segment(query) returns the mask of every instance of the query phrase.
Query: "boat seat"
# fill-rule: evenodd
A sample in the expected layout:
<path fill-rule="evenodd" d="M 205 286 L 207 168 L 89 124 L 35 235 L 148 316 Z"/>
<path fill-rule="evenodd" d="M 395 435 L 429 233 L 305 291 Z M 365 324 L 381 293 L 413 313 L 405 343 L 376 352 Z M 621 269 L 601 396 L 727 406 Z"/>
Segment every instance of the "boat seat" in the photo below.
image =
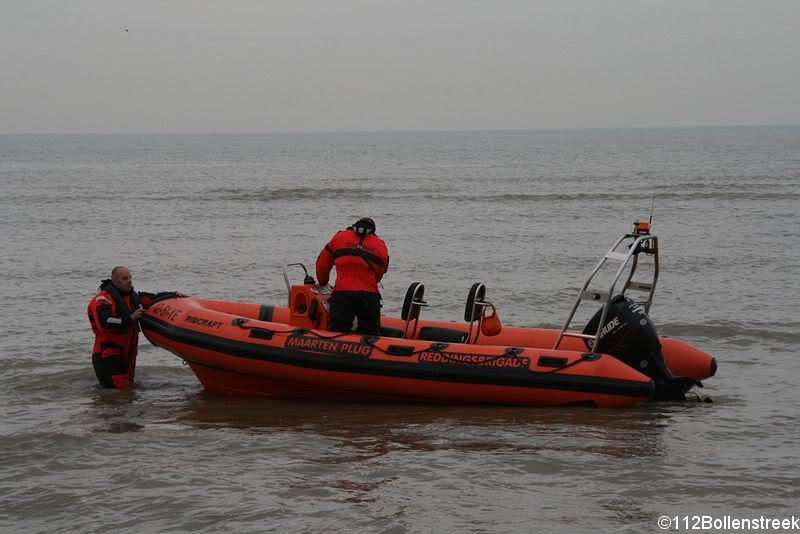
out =
<path fill-rule="evenodd" d="M 423 300 L 425 288 L 423 284 L 418 282 L 413 282 L 409 287 L 405 296 L 401 313 L 401 317 L 405 322 L 405 326 L 402 335 L 398 337 L 413 339 L 415 333 L 418 325 L 421 309 L 429 304 Z M 413 320 L 413 328 L 409 329 L 411 324 Z"/>
<path fill-rule="evenodd" d="M 469 330 L 467 334 L 467 343 L 477 343 L 479 337 L 481 333 L 481 328 L 484 318 L 484 310 L 493 305 L 486 300 L 486 286 L 482 283 L 478 283 L 473 284 L 469 292 L 466 304 L 464 319 L 469 325 Z M 473 338 L 473 328 L 475 333 Z"/>
<path fill-rule="evenodd" d="M 402 329 L 383 326 L 381 326 L 379 335 L 383 337 L 402 338 L 404 333 Z"/>
<path fill-rule="evenodd" d="M 466 341 L 467 337 L 467 333 L 460 330 L 448 328 L 427 326 L 420 329 L 418 339 L 422 340 L 455 343 L 462 343 Z"/>

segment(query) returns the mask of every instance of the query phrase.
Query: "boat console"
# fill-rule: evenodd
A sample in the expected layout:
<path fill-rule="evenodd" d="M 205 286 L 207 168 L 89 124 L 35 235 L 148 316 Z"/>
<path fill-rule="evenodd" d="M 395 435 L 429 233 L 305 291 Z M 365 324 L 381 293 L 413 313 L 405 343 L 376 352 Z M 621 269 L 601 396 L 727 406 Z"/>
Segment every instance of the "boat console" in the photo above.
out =
<path fill-rule="evenodd" d="M 329 312 L 329 301 L 332 290 L 326 286 L 318 286 L 303 263 L 284 264 L 283 273 L 288 292 L 289 322 L 292 326 L 307 328 L 327 328 Z M 289 280 L 288 273 L 288 267 L 301 267 L 305 274 L 303 284 L 292 285 Z"/>

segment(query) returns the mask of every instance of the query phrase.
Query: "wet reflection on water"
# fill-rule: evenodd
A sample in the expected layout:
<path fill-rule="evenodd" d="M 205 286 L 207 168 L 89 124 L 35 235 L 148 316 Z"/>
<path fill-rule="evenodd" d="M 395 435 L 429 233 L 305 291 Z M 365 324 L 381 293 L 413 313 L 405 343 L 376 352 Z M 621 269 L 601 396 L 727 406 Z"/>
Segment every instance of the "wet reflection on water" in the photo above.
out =
<path fill-rule="evenodd" d="M 607 410 L 580 408 L 541 408 L 415 404 L 382 404 L 302 402 L 222 395 L 203 391 L 186 401 L 174 422 L 200 429 L 229 429 L 251 433 L 268 432 L 313 433 L 335 441 L 340 445 L 336 453 L 318 458 L 319 463 L 344 463 L 378 457 L 394 451 L 424 451 L 449 450 L 482 453 L 537 453 L 566 450 L 617 457 L 658 457 L 661 453 L 663 432 L 671 416 L 663 405 L 651 405 L 625 410 Z"/>

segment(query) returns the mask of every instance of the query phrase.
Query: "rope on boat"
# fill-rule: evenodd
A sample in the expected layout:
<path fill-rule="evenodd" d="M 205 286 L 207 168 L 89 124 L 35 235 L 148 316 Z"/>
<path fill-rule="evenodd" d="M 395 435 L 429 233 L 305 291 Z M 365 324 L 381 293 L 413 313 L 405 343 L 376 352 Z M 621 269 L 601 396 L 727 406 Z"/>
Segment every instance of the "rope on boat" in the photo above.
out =
<path fill-rule="evenodd" d="M 526 348 L 518 347 L 507 347 L 504 353 L 493 356 L 486 355 L 480 362 L 473 365 L 484 365 L 495 361 L 501 358 L 512 358 L 518 361 L 523 368 L 534 374 L 543 375 L 557 373 L 583 362 L 597 359 L 600 354 L 592 353 L 585 353 L 579 358 L 563 366 L 546 371 L 537 371 L 529 369 L 520 356 Z M 311 334 L 321 339 L 330 340 L 353 334 L 349 332 L 337 333 L 333 335 L 327 335 L 312 329 L 298 328 L 283 331 L 247 325 L 248 319 L 238 318 L 232 321 L 233 325 L 246 330 L 254 330 L 276 334 L 285 334 L 297 336 Z M 443 342 L 434 342 L 429 346 L 408 353 L 403 356 L 412 356 L 427 352 L 435 352 L 441 355 L 444 360 L 461 364 L 470 363 L 448 355 L 442 351 L 450 345 Z M 361 342 L 386 355 L 393 355 L 390 351 L 375 344 L 379 337 L 366 335 L 361 338 Z"/>

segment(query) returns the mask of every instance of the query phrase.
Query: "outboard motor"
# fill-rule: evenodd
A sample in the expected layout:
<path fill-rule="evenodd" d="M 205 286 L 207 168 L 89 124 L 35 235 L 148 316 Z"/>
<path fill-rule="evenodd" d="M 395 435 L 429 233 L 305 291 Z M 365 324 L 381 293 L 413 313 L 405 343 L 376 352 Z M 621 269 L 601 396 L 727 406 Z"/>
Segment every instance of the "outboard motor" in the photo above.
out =
<path fill-rule="evenodd" d="M 695 380 L 687 377 L 675 377 L 665 363 L 656 329 L 642 305 L 623 295 L 617 295 L 610 302 L 605 324 L 602 329 L 598 347 L 587 347 L 592 351 L 612 355 L 653 380 L 655 384 L 655 400 L 685 400 L 685 393 L 693 386 L 702 384 Z M 599 309 L 583 330 L 583 334 L 595 334 L 603 309 Z"/>

